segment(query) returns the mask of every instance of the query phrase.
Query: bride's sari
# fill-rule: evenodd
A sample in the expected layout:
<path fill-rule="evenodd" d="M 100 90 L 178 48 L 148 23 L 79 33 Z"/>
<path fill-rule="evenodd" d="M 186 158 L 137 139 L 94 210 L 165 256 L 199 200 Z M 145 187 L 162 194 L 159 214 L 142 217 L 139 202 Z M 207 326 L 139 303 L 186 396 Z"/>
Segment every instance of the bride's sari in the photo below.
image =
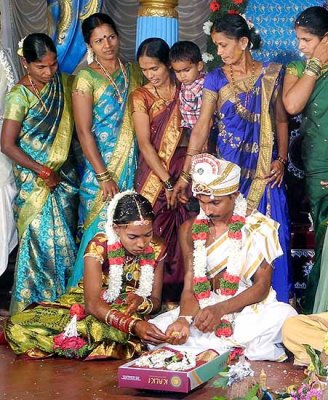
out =
<path fill-rule="evenodd" d="M 236 105 L 235 92 L 221 68 L 216 69 L 206 76 L 204 86 L 203 101 L 215 102 L 217 106 L 218 122 L 218 157 L 235 163 L 241 167 L 240 191 L 247 199 L 249 208 L 258 210 L 280 223 L 279 234 L 279 240 L 284 254 L 275 260 L 272 281 L 272 286 L 276 290 L 278 300 L 287 302 L 292 295 L 293 289 L 290 255 L 290 228 L 285 186 L 271 188 L 265 177 L 269 175 L 272 161 L 277 159 L 278 153 L 274 122 L 274 104 L 281 86 L 283 75 L 281 65 L 265 62 L 260 73 L 255 82 L 253 88 L 249 91 L 245 85 L 245 81 L 236 81 L 236 89 L 241 102 Z"/>
<path fill-rule="evenodd" d="M 92 131 L 100 154 L 104 163 L 116 182 L 120 191 L 133 188 L 134 178 L 136 168 L 137 156 L 136 140 L 127 103 L 129 93 L 142 83 L 141 70 L 133 64 L 128 63 L 126 67 L 127 77 L 129 84 L 126 88 L 123 70 L 117 71 L 112 75 L 123 99 L 121 103 L 117 101 L 114 88 L 110 83 L 108 79 L 89 67 L 81 70 L 76 77 L 73 86 L 73 91 L 81 92 L 74 95 L 91 95 L 93 99 L 93 108 Z M 68 283 L 69 287 L 77 285 L 83 274 L 83 254 L 90 240 L 99 232 L 104 232 L 107 218 L 107 210 L 108 202 L 102 201 L 102 193 L 93 168 L 89 161 L 85 159 L 85 163 L 80 190 L 79 223 L 82 238 L 73 273 Z"/>
<path fill-rule="evenodd" d="M 33 171 L 16 164 L 14 168 L 14 173 L 18 194 L 15 200 L 15 213 L 19 237 L 19 248 L 16 261 L 15 278 L 10 311 L 13 314 L 20 311 L 33 302 L 52 301 L 64 292 L 68 276 L 75 260 L 76 248 L 74 237 L 75 233 L 75 211 L 77 188 L 76 176 L 72 168 L 65 168 L 64 162 L 68 162 L 73 129 L 73 125 L 71 105 L 71 84 L 69 76 L 56 73 L 51 81 L 43 87 L 40 93 L 41 102 L 29 89 L 19 83 L 7 94 L 4 117 L 6 119 L 21 122 L 21 130 L 17 142 L 18 147 L 34 160 L 56 171 L 61 177 L 61 181 L 52 192 L 42 179 Z"/>

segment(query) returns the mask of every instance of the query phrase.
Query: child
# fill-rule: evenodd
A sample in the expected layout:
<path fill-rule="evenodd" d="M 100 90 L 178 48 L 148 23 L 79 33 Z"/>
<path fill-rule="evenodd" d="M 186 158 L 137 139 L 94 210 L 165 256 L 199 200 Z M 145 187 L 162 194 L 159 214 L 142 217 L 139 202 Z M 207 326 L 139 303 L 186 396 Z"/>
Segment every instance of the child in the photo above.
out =
<path fill-rule="evenodd" d="M 190 137 L 191 131 L 199 117 L 202 99 L 202 92 L 204 81 L 204 74 L 202 71 L 204 66 L 199 48 L 195 43 L 188 41 L 179 41 L 172 46 L 170 50 L 170 60 L 172 68 L 174 71 L 177 79 L 181 82 L 180 99 L 180 110 L 182 117 L 182 126 L 184 136 Z"/>
<path fill-rule="evenodd" d="M 181 83 L 181 88 L 179 96 L 180 104 L 180 110 L 182 118 L 183 138 L 189 141 L 192 130 L 200 114 L 200 110 L 202 101 L 202 91 L 204 83 L 204 74 L 203 69 L 204 65 L 199 47 L 195 43 L 188 41 L 179 41 L 172 46 L 170 50 L 170 60 L 173 71 L 174 70 L 176 77 Z M 217 129 L 213 124 L 208 141 L 204 146 L 203 150 L 216 156 L 216 145 Z"/>

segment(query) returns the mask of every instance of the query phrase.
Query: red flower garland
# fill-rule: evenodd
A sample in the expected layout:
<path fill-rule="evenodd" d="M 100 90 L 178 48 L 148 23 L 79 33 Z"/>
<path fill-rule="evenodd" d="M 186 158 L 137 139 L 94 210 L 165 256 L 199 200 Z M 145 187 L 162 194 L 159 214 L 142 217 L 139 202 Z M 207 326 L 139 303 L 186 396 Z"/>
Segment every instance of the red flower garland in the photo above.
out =
<path fill-rule="evenodd" d="M 220 323 L 218 324 L 216 328 L 215 335 L 218 337 L 229 337 L 232 335 L 233 331 L 232 325 L 231 322 L 226 319 L 221 319 Z"/>

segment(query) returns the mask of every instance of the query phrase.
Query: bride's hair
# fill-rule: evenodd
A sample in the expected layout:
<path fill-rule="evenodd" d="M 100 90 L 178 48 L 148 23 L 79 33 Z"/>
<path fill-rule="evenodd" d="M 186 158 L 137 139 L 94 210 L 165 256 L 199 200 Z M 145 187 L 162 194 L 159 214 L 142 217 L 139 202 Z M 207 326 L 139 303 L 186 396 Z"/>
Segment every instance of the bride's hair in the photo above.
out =
<path fill-rule="evenodd" d="M 154 221 L 154 213 L 150 202 L 143 196 L 140 194 L 135 193 L 131 194 L 128 194 L 119 200 L 115 209 L 113 217 L 113 223 L 117 225 L 121 225 L 130 223 L 135 221 L 146 220 Z"/>

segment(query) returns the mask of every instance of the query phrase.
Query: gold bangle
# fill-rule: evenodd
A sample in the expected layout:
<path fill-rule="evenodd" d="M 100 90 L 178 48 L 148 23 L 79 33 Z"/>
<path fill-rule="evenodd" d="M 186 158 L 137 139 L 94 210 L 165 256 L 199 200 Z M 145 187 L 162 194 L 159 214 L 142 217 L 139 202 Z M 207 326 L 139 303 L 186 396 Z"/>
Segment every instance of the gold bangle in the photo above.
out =
<path fill-rule="evenodd" d="M 113 309 L 109 309 L 106 314 L 104 318 L 104 320 L 107 326 L 108 324 L 109 326 L 108 319 L 108 318 L 112 310 Z"/>
<path fill-rule="evenodd" d="M 190 173 L 183 170 L 180 173 L 180 177 L 185 181 L 188 183 L 191 183 L 192 181 L 191 175 Z"/>

